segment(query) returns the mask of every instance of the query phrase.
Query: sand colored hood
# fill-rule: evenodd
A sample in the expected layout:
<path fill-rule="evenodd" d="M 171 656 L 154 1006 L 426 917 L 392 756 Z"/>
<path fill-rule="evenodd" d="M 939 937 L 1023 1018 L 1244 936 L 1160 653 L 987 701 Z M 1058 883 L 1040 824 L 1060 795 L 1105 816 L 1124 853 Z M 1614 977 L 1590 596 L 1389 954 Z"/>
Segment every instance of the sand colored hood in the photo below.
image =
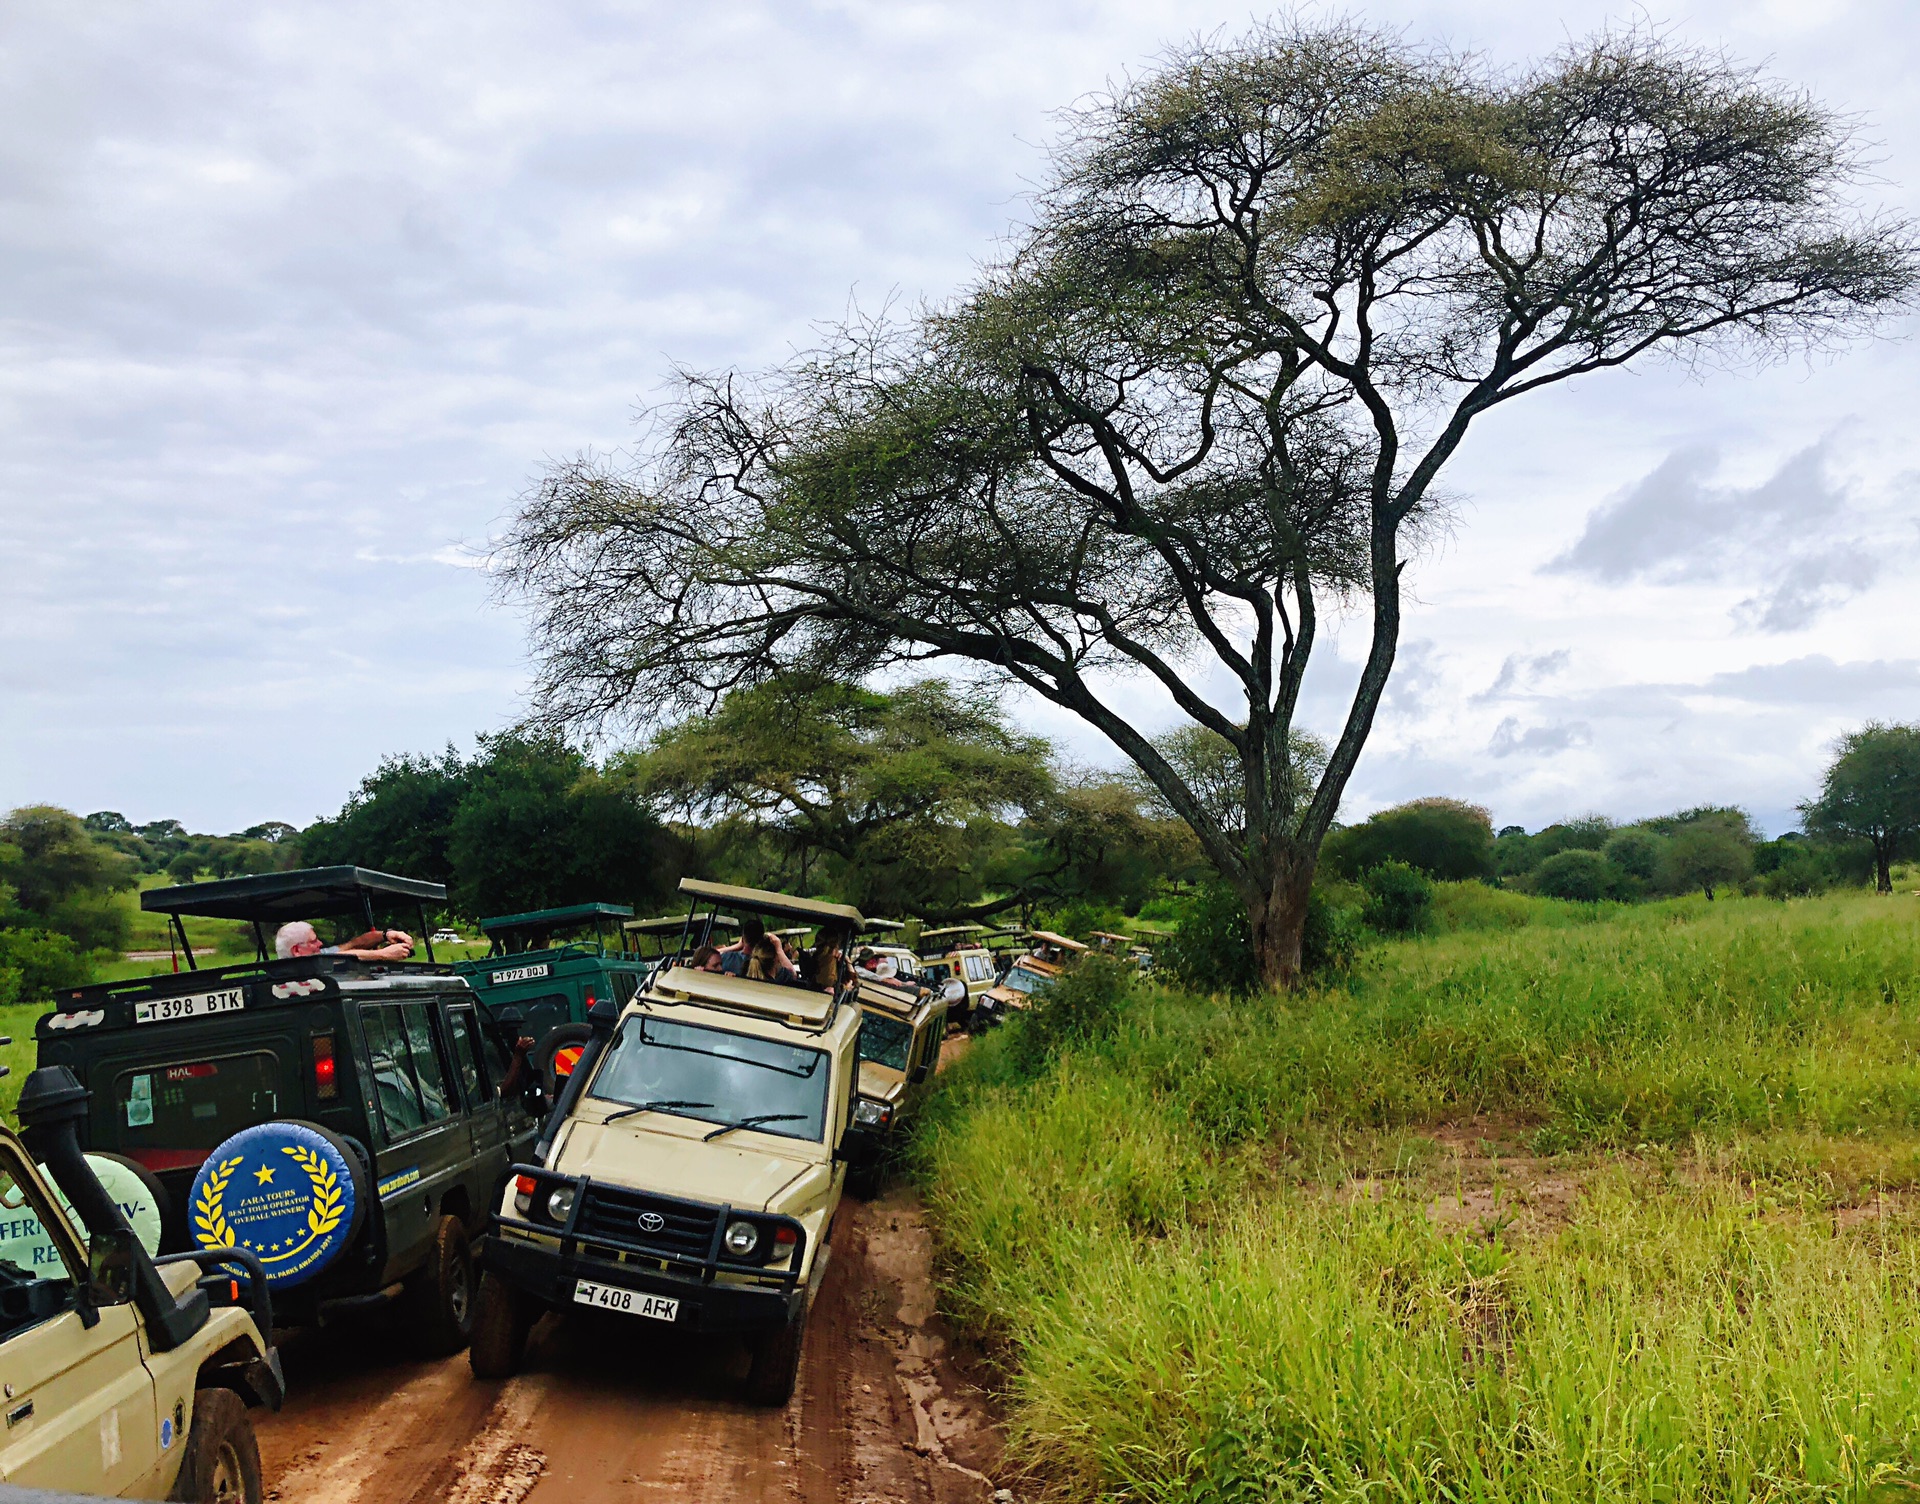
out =
<path fill-rule="evenodd" d="M 795 1143 L 789 1151 L 777 1136 L 742 1129 L 708 1143 L 700 1138 L 715 1125 L 650 1114 L 605 1126 L 574 1118 L 549 1162 L 556 1172 L 713 1204 L 776 1211 L 808 1199 L 812 1181 L 830 1179 L 831 1168 L 822 1146 Z"/>

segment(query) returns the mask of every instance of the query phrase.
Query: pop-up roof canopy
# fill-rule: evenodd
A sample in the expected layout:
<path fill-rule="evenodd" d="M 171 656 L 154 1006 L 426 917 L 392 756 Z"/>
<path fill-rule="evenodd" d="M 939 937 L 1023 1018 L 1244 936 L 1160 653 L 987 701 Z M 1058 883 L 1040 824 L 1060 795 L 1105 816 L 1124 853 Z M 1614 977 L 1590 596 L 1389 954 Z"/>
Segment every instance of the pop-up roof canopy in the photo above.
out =
<path fill-rule="evenodd" d="M 413 904 L 446 902 L 446 888 L 441 884 L 401 877 L 352 866 L 338 866 L 254 875 L 144 891 L 140 896 L 141 908 L 151 912 L 267 923 L 341 914 L 367 914 L 378 899 L 404 899 Z"/>
<path fill-rule="evenodd" d="M 1054 932 L 1040 930 L 1033 930 L 1028 933 L 1030 939 L 1060 946 L 1076 951 L 1086 952 L 1090 947 L 1077 940 Z"/>
<path fill-rule="evenodd" d="M 866 923 L 860 911 L 852 906 L 796 897 L 792 895 L 683 877 L 680 883 L 680 891 L 696 899 L 738 911 L 807 921 L 813 924 L 831 920 L 849 924 L 857 933 Z"/>
<path fill-rule="evenodd" d="M 631 920 L 621 926 L 625 932 L 637 934 L 655 934 L 678 933 L 688 926 L 689 918 L 684 914 Z M 690 920 L 695 932 L 705 927 L 737 929 L 740 922 L 734 918 L 706 913 L 695 913 Z"/>
<path fill-rule="evenodd" d="M 603 920 L 630 920 L 634 914 L 631 906 L 604 902 L 593 902 L 485 919 L 480 924 L 481 931 L 490 935 L 500 931 L 527 929 L 551 930 L 593 924 Z"/>

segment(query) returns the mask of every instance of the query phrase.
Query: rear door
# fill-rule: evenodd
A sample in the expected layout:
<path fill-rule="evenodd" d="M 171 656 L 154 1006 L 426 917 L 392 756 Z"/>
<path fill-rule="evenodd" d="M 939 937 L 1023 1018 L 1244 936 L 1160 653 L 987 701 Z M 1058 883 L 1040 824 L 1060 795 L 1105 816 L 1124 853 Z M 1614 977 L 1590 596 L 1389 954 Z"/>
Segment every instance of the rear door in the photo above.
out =
<path fill-rule="evenodd" d="M 0 1478 L 12 1486 L 107 1494 L 155 1491 L 153 1474 L 163 1461 L 153 1381 L 143 1362 L 136 1313 L 131 1303 L 99 1307 L 94 1325 L 87 1326 L 73 1302 L 87 1274 L 68 1235 L 46 1235 L 61 1215 L 47 1206 L 43 1188 L 22 1163 L 12 1143 L 0 1142 L 0 1319 L 0 1373 L 5 1375 L 4 1431 L 0 1431 Z"/>
<path fill-rule="evenodd" d="M 465 1106 L 472 1154 L 485 1173 L 488 1192 L 507 1166 L 507 1128 L 499 1096 L 500 1080 L 487 1056 L 484 1039 L 475 1007 L 470 1003 L 450 1004 L 444 1013 L 447 1035 Z"/>

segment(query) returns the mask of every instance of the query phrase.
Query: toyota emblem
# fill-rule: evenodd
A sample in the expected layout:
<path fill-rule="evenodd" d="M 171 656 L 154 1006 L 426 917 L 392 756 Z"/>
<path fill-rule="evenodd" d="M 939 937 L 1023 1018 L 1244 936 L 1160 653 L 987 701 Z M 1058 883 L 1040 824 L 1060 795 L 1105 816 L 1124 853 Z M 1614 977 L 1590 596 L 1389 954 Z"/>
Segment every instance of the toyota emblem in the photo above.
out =
<path fill-rule="evenodd" d="M 641 1231 L 649 1233 L 658 1233 L 664 1229 L 666 1220 L 661 1214 L 651 1211 L 644 1211 L 638 1214 L 637 1223 Z"/>

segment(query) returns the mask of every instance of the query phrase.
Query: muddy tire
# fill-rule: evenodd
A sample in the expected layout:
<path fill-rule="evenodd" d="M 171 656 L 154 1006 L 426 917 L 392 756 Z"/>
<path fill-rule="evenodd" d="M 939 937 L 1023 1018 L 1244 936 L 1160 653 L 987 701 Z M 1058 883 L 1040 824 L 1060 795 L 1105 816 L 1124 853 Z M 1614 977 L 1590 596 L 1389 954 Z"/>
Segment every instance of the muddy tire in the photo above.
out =
<path fill-rule="evenodd" d="M 474 1327 L 475 1277 L 469 1240 L 460 1219 L 447 1216 L 441 1218 L 425 1265 L 409 1279 L 406 1298 L 417 1344 L 428 1355 L 444 1356 L 458 1351 L 469 1343 Z"/>
<path fill-rule="evenodd" d="M 189 1504 L 261 1504 L 263 1497 L 261 1465 L 254 1431 L 244 1403 L 233 1391 L 211 1388 L 197 1390 L 181 1470 L 169 1498 Z"/>
<path fill-rule="evenodd" d="M 749 1338 L 750 1364 L 743 1395 L 751 1403 L 770 1407 L 783 1406 L 792 1398 L 800 1365 L 810 1301 L 803 1299 L 799 1311 L 784 1326 Z"/>
<path fill-rule="evenodd" d="M 529 1300 L 490 1271 L 481 1276 L 474 1303 L 473 1327 L 468 1358 L 475 1379 L 503 1379 L 512 1376 L 521 1365 L 534 1316 Z"/>

